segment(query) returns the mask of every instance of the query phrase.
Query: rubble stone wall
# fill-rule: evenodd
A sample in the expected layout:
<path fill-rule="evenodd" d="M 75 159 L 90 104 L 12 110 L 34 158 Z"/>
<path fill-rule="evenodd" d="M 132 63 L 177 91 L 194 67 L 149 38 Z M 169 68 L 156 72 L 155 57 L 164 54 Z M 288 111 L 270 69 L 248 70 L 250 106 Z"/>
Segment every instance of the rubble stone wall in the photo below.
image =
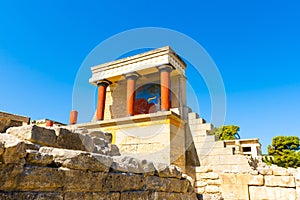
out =
<path fill-rule="evenodd" d="M 287 169 L 275 166 L 268 166 L 261 162 L 257 168 L 247 173 L 243 173 L 236 171 L 218 172 L 214 172 L 210 167 L 206 166 L 196 167 L 196 180 L 195 184 L 196 192 L 203 195 L 203 199 L 225 199 L 236 200 L 240 199 L 249 200 L 275 200 L 279 199 L 300 200 L 300 168 L 296 169 L 292 168 Z"/>
<path fill-rule="evenodd" d="M 24 124 L 29 124 L 30 120 L 30 118 L 21 116 L 8 113 L 2 112 L 0 110 L 0 133 L 3 132 L 5 132 L 9 127 L 22 126 Z"/>
<path fill-rule="evenodd" d="M 24 199 L 28 200 L 35 199 L 59 199 L 63 200 L 108 199 L 124 200 L 131 199 L 196 199 L 196 195 L 190 181 L 188 179 L 177 166 L 155 163 L 145 160 L 140 160 L 125 156 L 118 155 L 116 147 L 109 145 L 109 140 L 105 139 L 105 135 L 100 132 L 87 135 L 80 133 L 87 130 L 72 130 L 60 128 L 44 128 L 33 125 L 8 129 L 6 133 L 0 134 L 0 199 Z"/>

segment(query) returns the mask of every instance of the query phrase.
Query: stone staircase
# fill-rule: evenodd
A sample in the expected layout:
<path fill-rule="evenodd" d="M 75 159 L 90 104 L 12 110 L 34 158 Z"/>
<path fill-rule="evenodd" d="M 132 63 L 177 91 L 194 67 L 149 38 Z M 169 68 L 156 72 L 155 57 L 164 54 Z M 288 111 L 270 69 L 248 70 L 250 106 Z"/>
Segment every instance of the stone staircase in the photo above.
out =
<path fill-rule="evenodd" d="M 247 171 L 251 170 L 249 163 L 248 165 L 248 160 L 245 156 L 241 155 L 235 155 L 233 147 L 226 147 L 225 141 L 218 141 L 215 135 L 210 134 L 214 127 L 211 123 L 208 123 L 196 113 L 192 112 L 188 114 L 188 122 L 190 131 L 193 138 L 201 166 L 210 166 L 215 171 L 233 171 L 231 170 Z"/>

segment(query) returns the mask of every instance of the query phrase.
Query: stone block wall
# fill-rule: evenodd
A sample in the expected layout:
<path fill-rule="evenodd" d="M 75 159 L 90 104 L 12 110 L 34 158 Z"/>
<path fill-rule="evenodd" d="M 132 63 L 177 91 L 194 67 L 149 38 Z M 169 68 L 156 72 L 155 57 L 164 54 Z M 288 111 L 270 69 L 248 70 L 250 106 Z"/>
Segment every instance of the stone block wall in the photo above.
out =
<path fill-rule="evenodd" d="M 195 187 L 195 191 L 197 194 L 201 194 L 208 199 L 208 198 L 213 197 L 217 199 L 222 197 L 221 192 L 221 188 L 222 180 L 219 174 L 213 171 L 210 167 L 206 166 L 199 166 L 201 167 L 196 167 L 196 172 Z"/>
<path fill-rule="evenodd" d="M 82 134 L 85 130 L 56 128 L 58 129 L 31 126 L 22 127 L 10 129 L 5 133 L 0 134 L 0 199 L 24 199 L 28 200 L 39 199 L 52 199 L 71 200 L 78 199 L 82 200 L 89 199 L 114 199 L 118 200 L 137 199 L 196 199 L 196 195 L 191 184 L 187 176 L 183 174 L 179 168 L 173 165 L 160 164 L 141 159 L 137 159 L 125 156 L 112 156 L 112 151 L 111 146 L 107 145 L 109 142 L 101 132 L 93 132 L 88 135 Z M 102 148 L 108 148 L 104 151 Z"/>
<path fill-rule="evenodd" d="M 197 193 L 203 195 L 203 199 L 225 199 L 236 200 L 240 199 L 251 200 L 275 200 L 279 199 L 300 200 L 300 168 L 296 169 L 290 168 L 288 169 L 275 166 L 267 166 L 261 162 L 257 168 L 246 173 L 236 171 L 218 172 L 214 172 L 210 167 L 206 166 L 196 167 L 196 174 L 195 189 Z"/>
<path fill-rule="evenodd" d="M 22 126 L 24 124 L 29 124 L 30 122 L 30 118 L 22 116 L 12 114 L 0 111 L 0 133 L 3 132 L 4 132 L 10 127 Z"/>
<path fill-rule="evenodd" d="M 99 130 L 112 133 L 114 139 L 114 143 L 118 146 L 122 155 L 138 158 L 146 158 L 154 162 L 178 165 L 185 173 L 189 174 L 185 169 L 186 165 L 185 148 L 185 121 L 180 118 L 181 117 L 171 111 L 163 111 L 165 112 L 160 112 L 148 114 L 138 115 L 106 121 L 101 121 L 94 123 L 77 124 L 74 126 L 87 128 L 89 130 Z"/>

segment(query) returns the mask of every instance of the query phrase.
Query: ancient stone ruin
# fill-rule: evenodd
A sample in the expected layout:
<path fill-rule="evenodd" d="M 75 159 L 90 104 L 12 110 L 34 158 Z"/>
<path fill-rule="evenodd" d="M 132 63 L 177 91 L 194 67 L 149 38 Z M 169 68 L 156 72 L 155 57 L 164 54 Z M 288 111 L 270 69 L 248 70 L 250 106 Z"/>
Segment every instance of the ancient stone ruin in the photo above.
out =
<path fill-rule="evenodd" d="M 92 76 L 89 81 L 97 87 L 97 107 L 91 120 L 77 123 L 80 111 L 72 110 L 70 116 L 70 125 L 66 126 L 62 123 L 45 120 L 36 121 L 30 125 L 26 125 L 29 119 L 6 114 L 4 119 L 0 114 L 0 128 L 3 127 L 0 136 L 0 199 L 123 199 L 157 199 L 250 200 L 300 200 L 300 169 L 288 169 L 267 165 L 261 162 L 261 146 L 258 138 L 219 141 L 210 131 L 215 127 L 187 106 L 185 69 L 188 65 L 167 45 L 165 47 L 92 67 Z M 22 126 L 8 128 L 10 126 Z"/>
<path fill-rule="evenodd" d="M 118 148 L 109 141 L 110 136 L 101 132 L 90 132 L 85 129 L 49 128 L 45 128 L 34 125 L 28 125 L 20 127 L 15 127 L 8 129 L 6 133 L 0 134 L 0 199 L 24 199 L 28 200 L 39 199 L 62 199 L 66 200 L 83 199 L 121 199 L 125 200 L 130 199 L 196 199 L 196 195 L 191 183 L 178 167 L 159 163 L 155 163 L 145 160 L 140 160 L 125 156 L 120 156 Z"/>

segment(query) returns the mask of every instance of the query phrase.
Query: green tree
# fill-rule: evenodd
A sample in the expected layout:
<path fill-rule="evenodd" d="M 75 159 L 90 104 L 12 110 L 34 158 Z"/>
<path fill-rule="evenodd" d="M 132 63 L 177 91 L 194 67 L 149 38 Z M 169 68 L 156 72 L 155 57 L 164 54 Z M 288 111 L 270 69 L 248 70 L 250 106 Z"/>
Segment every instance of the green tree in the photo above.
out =
<path fill-rule="evenodd" d="M 237 139 L 233 136 L 238 133 L 239 129 L 240 129 L 239 126 L 233 125 L 224 125 L 226 126 L 222 126 L 218 128 L 214 128 L 211 132 L 211 134 L 212 134 L 216 135 L 219 139 L 220 140 L 233 140 Z"/>
<path fill-rule="evenodd" d="M 277 165 L 281 167 L 293 167 L 295 168 L 300 167 L 300 150 L 299 152 L 300 146 L 300 142 L 299 137 L 295 136 L 277 136 L 272 139 L 272 145 L 268 145 L 268 154 L 274 158 L 272 159 L 264 160 L 269 164 L 273 164 Z"/>

